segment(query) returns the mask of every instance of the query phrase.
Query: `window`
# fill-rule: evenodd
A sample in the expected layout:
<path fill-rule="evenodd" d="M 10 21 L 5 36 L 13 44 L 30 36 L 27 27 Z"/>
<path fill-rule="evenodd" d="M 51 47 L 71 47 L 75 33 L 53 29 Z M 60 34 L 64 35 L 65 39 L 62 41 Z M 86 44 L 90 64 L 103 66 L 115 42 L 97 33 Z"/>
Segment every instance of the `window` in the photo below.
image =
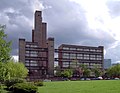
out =
<path fill-rule="evenodd" d="M 84 50 L 81 48 L 77 48 L 77 50 L 82 51 Z"/>
<path fill-rule="evenodd" d="M 38 66 L 37 61 L 31 60 L 30 61 L 30 66 Z"/>
<path fill-rule="evenodd" d="M 26 45 L 26 47 L 30 47 L 30 45 Z"/>
<path fill-rule="evenodd" d="M 69 62 L 63 62 L 62 65 L 63 63 L 63 67 L 69 67 Z"/>
<path fill-rule="evenodd" d="M 89 59 L 89 54 L 84 54 L 84 59 Z"/>
<path fill-rule="evenodd" d="M 102 52 L 102 50 L 98 49 L 97 48 L 96 52 Z"/>
<path fill-rule="evenodd" d="M 103 56 L 100 55 L 98 55 L 96 56 L 101 58 Z"/>
<path fill-rule="evenodd" d="M 26 51 L 26 53 L 29 53 L 31 51 Z"/>
<path fill-rule="evenodd" d="M 29 63 L 25 63 L 25 66 L 29 66 Z"/>
<path fill-rule="evenodd" d="M 77 56 L 77 59 L 83 59 L 83 57 L 81 56 Z"/>
<path fill-rule="evenodd" d="M 34 48 L 39 46 L 35 45 L 32 45 L 29 47 L 34 47 Z"/>
<path fill-rule="evenodd" d="M 102 60 L 102 55 L 97 55 L 97 60 Z"/>
<path fill-rule="evenodd" d="M 25 56 L 29 56 L 29 54 L 25 54 Z"/>
<path fill-rule="evenodd" d="M 26 51 L 26 55 L 25 53 L 26 56 L 37 57 L 38 56 L 38 52 L 36 51 Z"/>
<path fill-rule="evenodd" d="M 29 60 L 25 60 L 26 63 L 29 63 Z"/>
<path fill-rule="evenodd" d="M 30 63 L 36 63 L 38 62 L 34 60 L 30 60 Z"/>
<path fill-rule="evenodd" d="M 73 62 L 75 61 L 71 62 L 70 63 L 70 67 L 75 68 L 78 66 L 78 62 Z"/>
<path fill-rule="evenodd" d="M 89 63 L 84 63 L 85 66 L 89 66 Z"/>
<path fill-rule="evenodd" d="M 92 57 L 94 58 L 90 57 L 90 60 L 96 60 L 96 58 Z"/>
<path fill-rule="evenodd" d="M 84 51 L 89 51 L 89 49 L 84 49 Z"/>
<path fill-rule="evenodd" d="M 63 47 L 64 50 L 69 50 L 69 48 L 67 47 Z"/>
<path fill-rule="evenodd" d="M 96 58 L 96 60 L 102 60 L 102 58 Z"/>
<path fill-rule="evenodd" d="M 96 60 L 96 55 L 90 55 L 90 60 Z"/>
<path fill-rule="evenodd" d="M 70 48 L 70 50 L 76 50 L 76 48 Z"/>
<path fill-rule="evenodd" d="M 90 51 L 95 52 L 95 49 L 90 49 Z"/>
<path fill-rule="evenodd" d="M 77 56 L 84 56 L 81 54 L 77 54 Z"/>
<path fill-rule="evenodd" d="M 84 59 L 89 60 L 89 57 L 84 57 Z"/>
<path fill-rule="evenodd" d="M 63 56 L 69 56 L 69 53 L 63 53 Z"/>
<path fill-rule="evenodd" d="M 70 54 L 70 59 L 76 59 L 76 54 Z"/>
<path fill-rule="evenodd" d="M 77 54 L 77 59 L 83 59 L 83 54 Z"/>
<path fill-rule="evenodd" d="M 65 58 L 69 58 L 69 53 L 63 53 L 62 57 Z"/>
<path fill-rule="evenodd" d="M 38 66 L 38 64 L 36 64 L 30 63 L 30 66 Z"/>
<path fill-rule="evenodd" d="M 37 45 L 33 44 L 26 44 L 26 47 L 35 47 L 33 48 L 39 47 Z"/>
<path fill-rule="evenodd" d="M 63 54 L 63 58 L 69 58 L 69 56 L 64 56 Z"/>
<path fill-rule="evenodd" d="M 95 57 L 95 55 L 90 55 L 90 57 Z"/>

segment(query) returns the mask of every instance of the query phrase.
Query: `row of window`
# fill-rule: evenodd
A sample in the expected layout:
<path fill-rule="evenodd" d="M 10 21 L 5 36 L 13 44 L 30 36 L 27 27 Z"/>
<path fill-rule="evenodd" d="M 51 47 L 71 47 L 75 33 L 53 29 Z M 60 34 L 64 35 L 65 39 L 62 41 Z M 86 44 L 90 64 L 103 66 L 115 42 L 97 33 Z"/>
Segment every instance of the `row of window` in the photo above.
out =
<path fill-rule="evenodd" d="M 26 60 L 25 63 L 26 66 L 45 66 L 46 67 L 47 66 L 47 62 L 45 61 L 32 60 Z"/>
<path fill-rule="evenodd" d="M 73 56 L 74 57 L 79 56 L 83 56 L 90 57 L 88 56 L 93 57 L 102 57 L 102 55 L 89 54 L 81 54 L 69 53 L 64 53 L 61 55 L 66 56 Z"/>
<path fill-rule="evenodd" d="M 61 59 L 65 61 L 66 60 L 72 60 L 76 59 L 77 60 L 102 60 L 102 58 L 98 58 L 94 57 L 96 58 L 89 57 L 91 58 L 87 57 L 76 57 L 78 58 L 74 57 L 62 57 L 66 59 Z"/>
<path fill-rule="evenodd" d="M 100 57 L 66 57 L 68 56 L 62 58 L 66 58 L 64 59 L 63 60 L 67 59 L 66 60 L 68 59 L 71 60 L 75 59 L 78 60 L 84 60 L 82 59 L 87 60 L 102 60 L 102 58 Z"/>
<path fill-rule="evenodd" d="M 38 62 L 34 60 L 29 60 L 31 61 L 27 60 L 25 62 L 26 67 L 27 66 L 38 66 Z"/>
<path fill-rule="evenodd" d="M 34 63 L 25 63 L 25 66 L 38 66 L 38 64 Z"/>
<path fill-rule="evenodd" d="M 26 47 L 29 47 L 34 48 L 39 47 L 37 45 L 33 44 L 26 44 Z"/>
<path fill-rule="evenodd" d="M 38 51 L 26 51 L 25 56 L 38 57 Z"/>
<path fill-rule="evenodd" d="M 82 54 L 75 54 L 63 53 L 63 54 L 62 58 L 73 59 L 81 59 L 94 60 L 102 60 L 102 55 L 96 55 Z"/>
<path fill-rule="evenodd" d="M 74 68 L 79 67 L 79 65 L 83 64 L 87 66 L 88 68 L 92 68 L 97 67 L 98 68 L 102 68 L 102 64 L 96 63 L 98 64 L 92 63 L 77 63 L 69 62 L 71 63 L 67 62 L 63 62 L 62 65 L 62 67 L 70 67 Z"/>
<path fill-rule="evenodd" d="M 85 51 L 98 52 L 102 52 L 102 50 L 100 49 L 95 49 L 83 48 L 73 48 L 63 47 L 64 50 L 76 50 L 81 51 Z"/>

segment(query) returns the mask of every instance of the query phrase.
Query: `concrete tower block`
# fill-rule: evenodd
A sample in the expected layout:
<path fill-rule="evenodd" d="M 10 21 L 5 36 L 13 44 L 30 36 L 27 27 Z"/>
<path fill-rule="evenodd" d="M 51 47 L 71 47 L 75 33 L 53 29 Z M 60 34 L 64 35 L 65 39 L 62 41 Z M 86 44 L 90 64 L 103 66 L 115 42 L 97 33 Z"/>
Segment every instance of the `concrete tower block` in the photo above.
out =
<path fill-rule="evenodd" d="M 19 61 L 24 63 L 25 61 L 25 39 L 19 39 Z"/>
<path fill-rule="evenodd" d="M 54 38 L 48 38 L 47 45 L 48 43 L 48 74 L 51 76 L 55 75 L 54 74 Z"/>

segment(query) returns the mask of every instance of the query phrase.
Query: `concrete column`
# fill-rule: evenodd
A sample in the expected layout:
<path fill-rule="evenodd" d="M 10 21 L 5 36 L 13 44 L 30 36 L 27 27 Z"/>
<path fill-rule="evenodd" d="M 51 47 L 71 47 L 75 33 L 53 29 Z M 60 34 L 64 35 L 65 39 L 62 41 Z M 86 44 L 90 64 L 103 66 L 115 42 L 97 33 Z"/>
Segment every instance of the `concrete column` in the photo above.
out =
<path fill-rule="evenodd" d="M 25 39 L 19 39 L 19 62 L 21 62 L 25 63 Z"/>
<path fill-rule="evenodd" d="M 47 45 L 48 43 L 48 74 L 51 76 L 55 75 L 54 74 L 54 38 L 48 38 Z"/>

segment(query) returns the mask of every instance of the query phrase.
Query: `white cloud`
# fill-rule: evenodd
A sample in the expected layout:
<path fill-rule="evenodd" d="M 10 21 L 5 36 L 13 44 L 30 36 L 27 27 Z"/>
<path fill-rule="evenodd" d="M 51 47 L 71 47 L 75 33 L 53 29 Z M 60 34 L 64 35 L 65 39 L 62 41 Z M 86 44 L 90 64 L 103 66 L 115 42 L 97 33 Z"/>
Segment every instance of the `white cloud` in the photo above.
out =
<path fill-rule="evenodd" d="M 14 55 L 12 56 L 16 63 L 17 61 L 18 63 L 18 56 Z"/>
<path fill-rule="evenodd" d="M 89 45 L 95 46 L 104 45 L 105 47 L 105 55 L 107 58 L 111 58 L 114 60 L 120 60 L 119 51 L 117 51 L 119 48 L 120 36 L 119 29 L 120 19 L 119 2 L 115 2 L 120 0 L 56 0 L 12 0 L 12 2 L 11 2 L 7 0 L 1 0 L 0 7 L 0 21 L 2 24 L 6 24 L 7 26 L 6 32 L 8 33 L 9 40 L 13 40 L 13 47 L 12 45 L 13 51 L 12 55 L 17 55 L 18 51 L 18 38 L 24 37 L 28 40 L 31 40 L 31 31 L 33 27 L 34 22 L 33 17 L 35 9 L 36 10 L 42 10 L 43 12 L 43 20 L 47 22 L 48 24 L 48 35 L 51 36 L 55 37 L 55 43 L 58 47 L 59 44 L 66 43 L 72 44 Z"/>

